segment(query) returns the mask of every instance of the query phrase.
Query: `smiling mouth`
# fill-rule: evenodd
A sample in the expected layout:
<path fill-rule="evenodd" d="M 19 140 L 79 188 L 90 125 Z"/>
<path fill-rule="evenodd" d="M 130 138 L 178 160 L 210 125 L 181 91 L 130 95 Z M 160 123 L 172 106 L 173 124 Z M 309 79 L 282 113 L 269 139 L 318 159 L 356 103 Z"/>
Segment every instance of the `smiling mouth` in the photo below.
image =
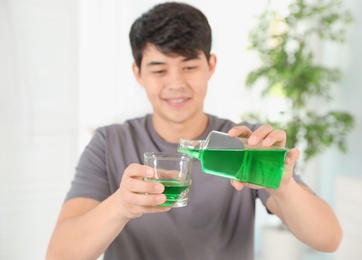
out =
<path fill-rule="evenodd" d="M 180 98 L 176 99 L 166 99 L 168 102 L 173 103 L 182 103 L 186 101 L 188 99 L 186 98 Z"/>
<path fill-rule="evenodd" d="M 189 99 L 190 98 L 167 98 L 165 99 L 164 99 L 169 105 L 179 107 L 184 105 Z"/>

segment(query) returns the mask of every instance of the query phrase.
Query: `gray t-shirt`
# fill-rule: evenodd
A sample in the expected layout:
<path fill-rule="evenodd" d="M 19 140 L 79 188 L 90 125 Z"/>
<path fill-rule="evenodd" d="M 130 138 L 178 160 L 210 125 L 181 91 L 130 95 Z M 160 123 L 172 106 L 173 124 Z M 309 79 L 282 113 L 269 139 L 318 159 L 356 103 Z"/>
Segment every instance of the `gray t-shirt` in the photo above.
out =
<path fill-rule="evenodd" d="M 145 214 L 128 222 L 124 229 L 106 250 L 104 259 L 142 259 L 159 260 L 180 259 L 184 260 L 243 259 L 247 260 L 254 259 L 254 234 L 255 200 L 259 197 L 264 204 L 269 195 L 265 190 L 253 190 L 246 187 L 240 191 L 235 190 L 227 179 L 203 173 L 201 169 L 200 161 L 194 159 L 192 167 L 192 184 L 190 188 L 188 204 L 186 207 L 172 209 L 168 212 L 164 213 Z M 149 151 L 177 151 L 178 143 L 169 143 L 160 138 L 154 129 L 151 114 L 144 117 L 130 120 L 121 125 L 112 125 L 99 128 L 81 156 L 71 188 L 67 195 L 66 200 L 78 197 L 85 197 L 103 201 L 118 189 L 124 171 L 127 166 L 133 163 L 143 164 L 143 153 Z M 236 124 L 229 120 L 221 119 L 209 114 L 209 123 L 207 129 L 198 139 L 204 140 L 211 130 L 226 132 Z M 242 123 L 238 125 L 247 125 L 253 132 L 258 126 Z"/>

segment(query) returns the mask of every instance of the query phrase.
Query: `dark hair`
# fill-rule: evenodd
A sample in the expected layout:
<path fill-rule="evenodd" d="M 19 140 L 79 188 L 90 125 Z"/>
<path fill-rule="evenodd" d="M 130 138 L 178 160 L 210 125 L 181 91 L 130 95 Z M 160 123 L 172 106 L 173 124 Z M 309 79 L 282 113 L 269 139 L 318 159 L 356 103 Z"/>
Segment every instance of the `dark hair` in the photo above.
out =
<path fill-rule="evenodd" d="M 203 52 L 208 60 L 210 56 L 212 36 L 210 26 L 206 17 L 201 11 L 189 5 L 184 3 L 169 2 L 167 3 L 159 4 L 155 6 L 136 20 L 131 27 L 129 35 L 133 56 L 138 67 L 140 68 L 144 50 L 148 44 L 153 44 L 163 53 L 168 54 L 175 53 L 187 57 L 197 56 L 199 51 Z"/>

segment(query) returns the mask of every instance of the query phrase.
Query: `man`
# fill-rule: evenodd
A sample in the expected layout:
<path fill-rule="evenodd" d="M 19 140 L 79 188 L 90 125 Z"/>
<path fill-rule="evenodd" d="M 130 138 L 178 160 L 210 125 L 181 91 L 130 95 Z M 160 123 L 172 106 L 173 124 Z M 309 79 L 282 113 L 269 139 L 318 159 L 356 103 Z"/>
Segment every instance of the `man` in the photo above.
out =
<path fill-rule="evenodd" d="M 176 151 L 179 139 L 204 139 L 211 130 L 226 132 L 231 136 L 249 137 L 250 145 L 260 142 L 267 147 L 277 143 L 285 147 L 286 136 L 284 131 L 272 129 L 269 125 L 257 126 L 245 122 L 239 124 L 204 113 L 203 106 L 209 80 L 215 70 L 216 57 L 211 53 L 211 31 L 207 19 L 199 10 L 183 3 L 166 3 L 157 5 L 134 22 L 130 32 L 130 40 L 134 58 L 133 71 L 138 82 L 145 90 L 154 112 L 141 118 L 131 119 L 120 125 L 113 125 L 99 128 L 81 156 L 71 188 L 67 196 L 50 242 L 47 254 L 47 259 L 95 259 L 104 252 L 105 259 L 254 259 L 254 229 L 255 199 L 260 198 L 268 211 L 278 216 L 301 241 L 318 250 L 335 251 L 341 241 L 341 231 L 338 221 L 330 207 L 307 188 L 293 173 L 294 165 L 299 156 L 299 151 L 294 148 L 288 152 L 285 164 L 285 171 L 279 190 L 273 190 L 233 181 L 231 186 L 227 179 L 202 173 L 199 161 L 194 160 L 192 168 L 192 184 L 190 188 L 188 205 L 183 208 L 173 209 L 156 206 L 165 201 L 163 184 L 143 181 L 143 177 L 150 177 L 154 175 L 153 169 L 143 165 L 143 153 L 147 151 Z"/>

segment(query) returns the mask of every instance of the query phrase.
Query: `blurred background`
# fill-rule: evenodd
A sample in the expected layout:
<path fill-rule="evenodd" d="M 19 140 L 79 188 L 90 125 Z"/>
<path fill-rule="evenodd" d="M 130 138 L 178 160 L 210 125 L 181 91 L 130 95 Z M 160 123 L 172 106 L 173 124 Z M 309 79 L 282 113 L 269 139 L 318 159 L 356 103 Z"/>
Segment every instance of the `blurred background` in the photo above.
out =
<path fill-rule="evenodd" d="M 160 1 L 142 0 L 0 0 L 0 230 L 0 259 L 41 259 L 45 257 L 46 248 L 65 195 L 69 188 L 79 156 L 95 128 L 112 123 L 121 123 L 125 120 L 152 112 L 143 89 L 137 85 L 131 70 L 132 58 L 128 40 L 129 29 L 134 19 Z M 348 151 L 344 155 L 334 147 L 319 155 L 310 162 L 304 178 L 316 193 L 332 205 L 340 218 L 344 231 L 344 239 L 338 251 L 332 254 L 319 253 L 300 245 L 283 247 L 294 257 L 285 259 L 358 259 L 362 252 L 362 171 L 360 167 L 362 140 L 359 136 L 362 132 L 362 49 L 362 2 L 357 0 L 346 0 L 343 5 L 350 9 L 355 19 L 348 30 L 346 43 L 342 45 L 324 45 L 318 41 L 314 43 L 320 62 L 337 67 L 342 71 L 343 77 L 337 88 L 333 90 L 334 100 L 320 105 L 347 111 L 355 117 L 355 127 L 346 140 Z M 187 2 L 201 9 L 207 16 L 213 30 L 213 51 L 218 57 L 217 69 L 209 85 L 209 90 L 205 105 L 206 112 L 239 122 L 241 115 L 250 110 L 266 111 L 278 110 L 282 102 L 263 102 L 258 91 L 245 89 L 245 77 L 258 63 L 257 55 L 247 50 L 249 44 L 248 33 L 256 26 L 255 16 L 261 13 L 268 1 L 192 0 Z M 265 212 L 258 202 L 256 230 L 256 251 L 258 259 L 267 259 L 277 251 L 276 242 L 283 239 L 268 236 L 264 231 L 269 227 L 277 224 L 277 220 Z M 289 1 L 273 1 L 277 4 L 284 5 Z"/>

